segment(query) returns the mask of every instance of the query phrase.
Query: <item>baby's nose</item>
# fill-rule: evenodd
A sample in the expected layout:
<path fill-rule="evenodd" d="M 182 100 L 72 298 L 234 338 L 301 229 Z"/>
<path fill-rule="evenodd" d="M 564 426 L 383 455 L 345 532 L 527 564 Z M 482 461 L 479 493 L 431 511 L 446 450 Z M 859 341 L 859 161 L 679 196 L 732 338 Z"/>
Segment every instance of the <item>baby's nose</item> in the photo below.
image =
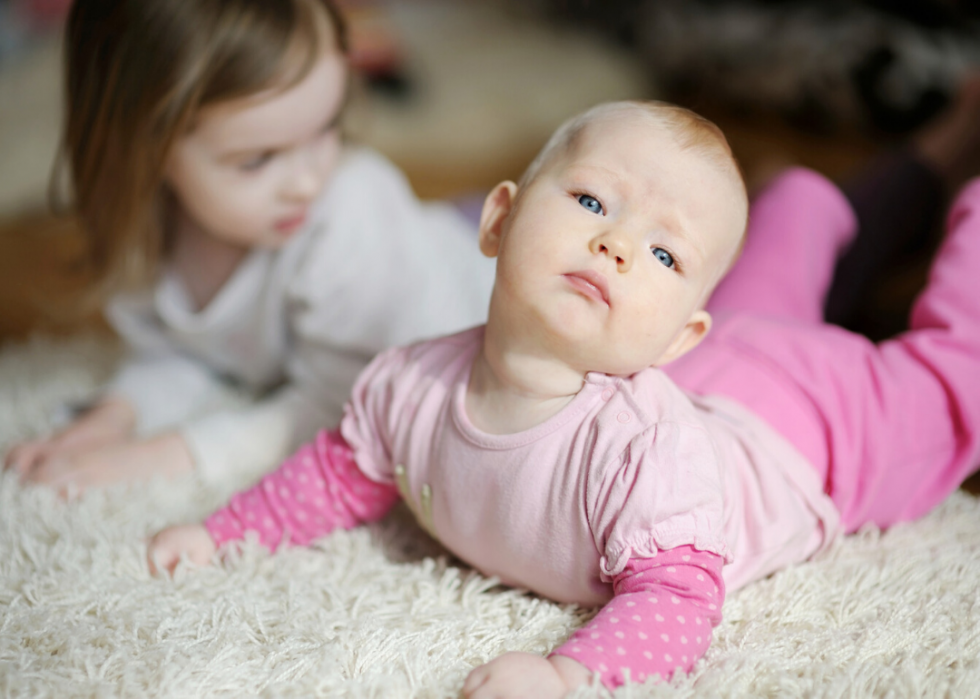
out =
<path fill-rule="evenodd" d="M 627 236 L 615 231 L 610 231 L 599 238 L 596 242 L 596 252 L 607 256 L 613 259 L 617 266 L 618 271 L 623 272 L 628 271 L 632 263 L 633 252 L 631 243 Z"/>

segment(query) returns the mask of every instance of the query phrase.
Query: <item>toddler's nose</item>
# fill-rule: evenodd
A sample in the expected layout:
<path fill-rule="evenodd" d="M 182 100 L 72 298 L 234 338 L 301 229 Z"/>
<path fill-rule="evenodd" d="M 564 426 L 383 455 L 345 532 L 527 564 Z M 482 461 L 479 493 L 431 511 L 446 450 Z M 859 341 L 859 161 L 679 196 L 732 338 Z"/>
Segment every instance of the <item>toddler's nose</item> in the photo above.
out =
<path fill-rule="evenodd" d="M 615 230 L 609 230 L 594 238 L 590 247 L 594 254 L 601 254 L 613 259 L 619 272 L 627 272 L 631 268 L 633 256 L 633 250 L 628 236 Z"/>
<path fill-rule="evenodd" d="M 286 197 L 292 200 L 309 201 L 316 197 L 323 184 L 323 179 L 313 159 L 299 153 L 292 164 L 291 170 L 285 183 L 283 192 Z"/>

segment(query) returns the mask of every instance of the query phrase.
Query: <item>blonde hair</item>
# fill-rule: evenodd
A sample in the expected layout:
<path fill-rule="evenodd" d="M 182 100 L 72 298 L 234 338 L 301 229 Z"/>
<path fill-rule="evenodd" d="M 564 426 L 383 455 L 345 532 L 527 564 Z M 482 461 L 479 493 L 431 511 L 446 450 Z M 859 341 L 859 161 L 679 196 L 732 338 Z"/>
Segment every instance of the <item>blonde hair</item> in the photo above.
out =
<path fill-rule="evenodd" d="M 268 90 L 286 88 L 301 80 L 330 45 L 346 54 L 346 26 L 331 0 L 75 0 L 68 16 L 65 38 L 65 120 L 59 157 L 52 181 L 52 203 L 56 209 L 67 209 L 76 216 L 85 236 L 84 269 L 95 285 L 89 303 L 101 303 L 110 293 L 146 283 L 155 277 L 168 244 L 166 229 L 167 204 L 163 176 L 166 159 L 175 141 L 190 128 L 202 107 Z M 61 179 L 67 182 L 67 206 L 62 205 L 56 186 Z"/>
<path fill-rule="evenodd" d="M 629 100 L 623 101 L 602 103 L 570 118 L 559 126 L 523 174 L 519 184 L 523 186 L 533 180 L 548 162 L 574 145 L 576 138 L 590 125 L 608 118 L 623 115 L 642 115 L 668 131 L 675 139 L 680 148 L 693 151 L 709 159 L 720 167 L 730 169 L 745 186 L 741 170 L 721 129 L 708 119 L 686 108 L 670 103 L 654 100 L 641 101 Z"/>

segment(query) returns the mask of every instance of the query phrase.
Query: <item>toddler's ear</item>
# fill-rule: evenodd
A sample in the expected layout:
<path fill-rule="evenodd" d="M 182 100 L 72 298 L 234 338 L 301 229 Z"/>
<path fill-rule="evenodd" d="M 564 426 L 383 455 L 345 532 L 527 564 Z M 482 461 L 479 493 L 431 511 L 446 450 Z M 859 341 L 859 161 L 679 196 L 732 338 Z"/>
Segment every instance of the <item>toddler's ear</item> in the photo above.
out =
<path fill-rule="evenodd" d="M 655 366 L 662 366 L 685 354 L 697 346 L 708 333 L 712 323 L 712 319 L 709 313 L 702 309 L 694 312 L 685 326 L 657 362 Z"/>
<path fill-rule="evenodd" d="M 513 207 L 518 189 L 517 185 L 511 181 L 504 181 L 495 186 L 485 200 L 482 211 L 479 226 L 479 244 L 481 252 L 486 256 L 492 258 L 497 256 L 501 239 L 503 224 Z"/>

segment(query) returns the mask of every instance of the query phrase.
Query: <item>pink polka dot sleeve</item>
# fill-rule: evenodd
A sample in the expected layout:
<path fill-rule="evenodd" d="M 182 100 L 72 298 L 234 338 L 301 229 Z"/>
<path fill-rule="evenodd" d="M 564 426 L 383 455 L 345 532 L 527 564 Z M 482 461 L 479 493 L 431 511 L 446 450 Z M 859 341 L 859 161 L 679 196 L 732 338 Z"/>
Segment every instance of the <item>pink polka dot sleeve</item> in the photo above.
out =
<path fill-rule="evenodd" d="M 568 657 L 599 673 L 604 685 L 611 689 L 624 684 L 627 669 L 633 682 L 642 682 L 654 675 L 666 680 L 677 670 L 688 672 L 709 646 L 713 627 L 720 622 L 724 588 L 721 572 L 724 558 L 684 546 L 661 552 L 654 558 L 631 559 L 622 573 L 613 578 L 614 597 L 589 624 L 576 631 L 570 639 L 552 653 Z"/>
<path fill-rule="evenodd" d="M 312 442 L 303 446 L 274 472 L 266 476 L 255 486 L 234 496 L 228 505 L 207 518 L 205 525 L 218 547 L 230 541 L 242 539 L 247 530 L 255 531 L 264 545 L 273 550 L 285 542 L 294 545 L 305 545 L 339 527 L 347 529 L 362 523 L 381 519 L 391 508 L 399 497 L 395 486 L 372 481 L 361 472 L 354 461 L 352 451 L 338 431 L 321 431 Z"/>

